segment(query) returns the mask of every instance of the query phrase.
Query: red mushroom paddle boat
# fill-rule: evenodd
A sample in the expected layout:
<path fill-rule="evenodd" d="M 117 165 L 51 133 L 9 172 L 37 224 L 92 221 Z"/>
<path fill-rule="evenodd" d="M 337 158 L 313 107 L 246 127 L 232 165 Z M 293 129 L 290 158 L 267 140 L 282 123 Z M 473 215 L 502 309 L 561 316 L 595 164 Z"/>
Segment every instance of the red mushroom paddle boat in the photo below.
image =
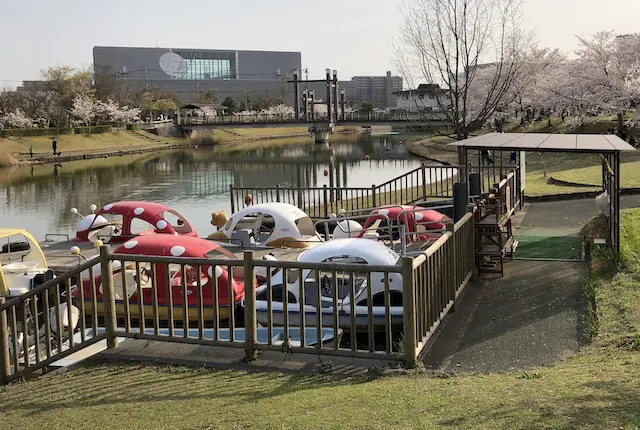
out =
<path fill-rule="evenodd" d="M 77 209 L 73 208 L 71 212 L 81 217 L 77 227 L 75 242 L 94 242 L 101 239 L 104 243 L 123 243 L 134 237 L 142 235 L 161 234 L 180 235 L 197 237 L 197 232 L 185 218 L 173 209 L 159 203 L 138 201 L 121 201 L 107 204 L 95 212 L 98 207 L 91 205 L 92 213 L 86 216 L 80 215 Z"/>
<path fill-rule="evenodd" d="M 124 298 L 129 297 L 129 313 L 132 318 L 140 317 L 139 288 L 142 293 L 143 312 L 146 319 L 153 319 L 153 279 L 155 274 L 159 319 L 169 319 L 169 287 L 171 291 L 172 314 L 176 320 L 183 319 L 183 294 L 181 264 L 155 264 L 155 271 L 150 263 L 139 262 L 140 275 L 137 274 L 135 263 L 125 263 L 124 277 L 120 263 L 116 260 L 113 264 L 113 277 L 116 299 L 116 312 L 118 317 L 124 317 Z M 240 270 L 236 270 L 230 277 L 227 267 L 207 265 L 200 266 L 199 275 L 196 268 L 185 264 L 187 316 L 190 321 L 198 321 L 198 275 L 202 291 L 203 319 L 211 321 L 215 318 L 214 305 L 218 305 L 218 317 L 221 321 L 229 317 L 229 307 L 240 303 L 244 297 L 244 277 Z M 113 253 L 140 256 L 154 256 L 217 259 L 237 259 L 234 255 L 214 242 L 199 238 L 183 236 L 170 236 L 158 234 L 135 237 L 120 246 Z M 83 274 L 82 286 L 87 314 L 92 314 L 92 283 L 86 270 Z M 103 301 L 100 269 L 98 265 L 94 270 L 95 287 L 98 304 Z M 98 315 L 102 314 L 104 306 L 98 305 Z M 217 297 L 214 288 L 215 283 L 214 278 L 217 282 Z M 75 289 L 74 295 L 78 300 L 79 292 Z"/>

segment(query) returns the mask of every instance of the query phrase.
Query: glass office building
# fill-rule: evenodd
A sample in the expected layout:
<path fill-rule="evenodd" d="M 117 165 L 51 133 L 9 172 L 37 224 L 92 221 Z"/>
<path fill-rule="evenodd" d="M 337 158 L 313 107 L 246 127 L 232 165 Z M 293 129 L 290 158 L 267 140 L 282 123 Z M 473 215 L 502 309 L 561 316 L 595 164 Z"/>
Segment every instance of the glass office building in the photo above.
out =
<path fill-rule="evenodd" d="M 231 79 L 237 79 L 236 72 L 236 56 L 235 52 L 221 51 L 215 51 L 176 50 L 171 51 L 184 60 L 184 72 L 180 78 L 187 80 Z"/>

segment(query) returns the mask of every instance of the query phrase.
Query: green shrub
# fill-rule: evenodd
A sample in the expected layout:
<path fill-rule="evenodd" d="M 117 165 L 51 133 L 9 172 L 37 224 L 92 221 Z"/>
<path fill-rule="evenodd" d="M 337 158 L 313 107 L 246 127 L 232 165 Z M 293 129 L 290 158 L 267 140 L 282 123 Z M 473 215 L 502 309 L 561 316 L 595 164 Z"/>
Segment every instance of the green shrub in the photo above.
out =
<path fill-rule="evenodd" d="M 0 130 L 0 137 L 7 137 L 11 136 L 16 137 L 22 137 L 45 136 L 51 136 L 69 134 L 73 134 L 74 130 L 71 128 L 32 128 L 28 129 L 8 129 Z"/>
<path fill-rule="evenodd" d="M 134 123 L 135 124 L 127 124 L 126 127 L 127 130 L 134 131 L 139 130 L 139 125 Z"/>
<path fill-rule="evenodd" d="M 94 126 L 90 127 L 82 126 L 74 128 L 74 134 L 99 134 L 112 132 L 112 125 L 101 125 L 99 126 Z"/>

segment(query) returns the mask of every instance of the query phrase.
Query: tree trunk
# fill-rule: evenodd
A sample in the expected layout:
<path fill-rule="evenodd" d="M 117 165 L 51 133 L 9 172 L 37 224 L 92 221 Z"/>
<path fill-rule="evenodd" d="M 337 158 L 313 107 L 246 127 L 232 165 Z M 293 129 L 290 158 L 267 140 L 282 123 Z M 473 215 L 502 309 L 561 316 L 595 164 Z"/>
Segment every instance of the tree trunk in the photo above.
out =
<path fill-rule="evenodd" d="M 623 113 L 619 113 L 617 114 L 618 124 L 618 130 L 619 132 L 623 130 Z"/>
<path fill-rule="evenodd" d="M 543 177 L 546 178 L 547 178 L 546 166 L 544 160 L 542 153 L 538 152 L 538 154 L 540 158 L 543 170 Z"/>

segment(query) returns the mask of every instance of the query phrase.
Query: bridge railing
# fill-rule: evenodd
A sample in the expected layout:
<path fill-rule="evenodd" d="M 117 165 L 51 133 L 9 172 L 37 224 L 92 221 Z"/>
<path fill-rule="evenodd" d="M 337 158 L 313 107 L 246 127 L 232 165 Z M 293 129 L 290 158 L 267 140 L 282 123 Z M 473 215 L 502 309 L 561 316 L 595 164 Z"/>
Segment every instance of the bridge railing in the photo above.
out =
<path fill-rule="evenodd" d="M 248 124 L 271 123 L 299 123 L 302 125 L 314 122 L 327 122 L 328 118 L 324 115 L 316 115 L 307 119 L 302 115 L 300 120 L 297 122 L 292 114 L 270 114 L 254 113 L 256 114 L 242 115 L 198 116 L 184 116 L 176 117 L 175 120 L 178 125 L 204 125 L 227 124 Z M 445 114 L 435 112 L 431 113 L 402 113 L 398 112 L 386 113 L 379 112 L 367 113 L 352 112 L 345 113 L 344 117 L 340 115 L 337 122 L 387 122 L 400 121 L 404 122 L 411 121 L 421 122 L 428 121 L 446 121 L 447 118 Z"/>

